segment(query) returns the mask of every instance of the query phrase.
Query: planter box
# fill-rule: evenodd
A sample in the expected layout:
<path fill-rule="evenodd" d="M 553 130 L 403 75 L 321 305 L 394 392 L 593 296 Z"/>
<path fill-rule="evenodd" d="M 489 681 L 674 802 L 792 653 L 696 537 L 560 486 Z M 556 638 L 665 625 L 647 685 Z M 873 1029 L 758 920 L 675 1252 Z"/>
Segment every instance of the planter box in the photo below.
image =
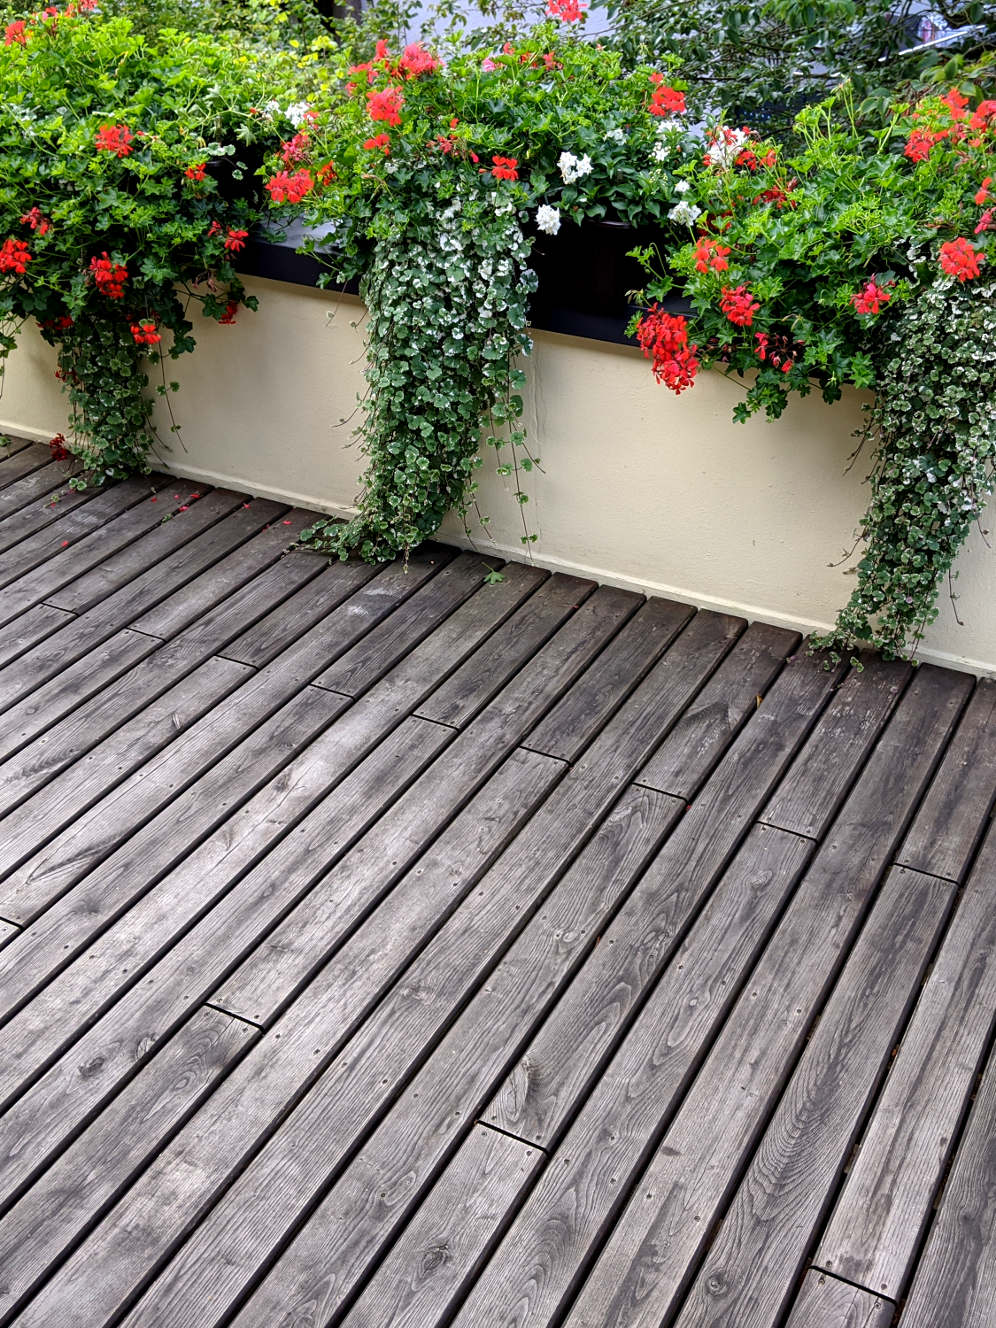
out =
<path fill-rule="evenodd" d="M 813 397 L 793 403 L 780 421 L 733 425 L 730 413 L 742 390 L 737 381 L 711 372 L 678 399 L 653 381 L 647 362 L 631 347 L 538 330 L 528 370 L 525 425 L 546 472 L 528 476 L 526 515 L 540 539 L 530 552 L 541 565 L 805 630 L 829 626 L 852 581 L 836 566 L 865 507 L 867 457 L 847 471 L 862 400 L 853 391 L 832 408 Z M 176 473 L 330 512 L 350 512 L 364 463 L 350 435 L 363 380 L 362 306 L 357 299 L 256 277 L 247 283 L 260 299 L 260 310 L 228 328 L 205 322 L 196 328 L 198 351 L 170 367 L 183 386 L 173 405 L 184 434 L 162 461 Z M 996 604 L 993 557 L 982 536 L 974 532 L 960 562 L 960 627 L 946 599 L 926 641 L 922 657 L 979 672 L 996 671 Z M 65 426 L 64 400 L 53 376 L 54 355 L 29 328 L 9 363 L 0 406 L 0 430 L 45 439 Z M 529 557 L 521 543 L 520 511 L 488 459 L 481 473 L 481 508 L 492 516 L 493 545 L 482 536 L 477 545 L 514 558 Z M 458 522 L 448 517 L 440 537 L 461 544 L 469 543 Z"/>

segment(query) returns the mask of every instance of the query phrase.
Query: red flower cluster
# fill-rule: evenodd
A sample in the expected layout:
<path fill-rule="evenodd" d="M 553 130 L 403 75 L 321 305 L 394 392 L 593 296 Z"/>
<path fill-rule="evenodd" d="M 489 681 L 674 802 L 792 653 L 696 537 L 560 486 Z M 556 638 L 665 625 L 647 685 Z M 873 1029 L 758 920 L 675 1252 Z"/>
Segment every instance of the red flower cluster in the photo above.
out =
<path fill-rule="evenodd" d="M 281 158 L 285 166 L 295 165 L 305 160 L 311 140 L 309 134 L 305 131 L 299 131 L 288 141 L 281 144 Z"/>
<path fill-rule="evenodd" d="M 390 126 L 398 126 L 401 122 L 400 112 L 404 103 L 404 96 L 400 87 L 390 86 L 382 91 L 368 91 L 367 96 L 368 112 L 372 121 L 384 121 Z"/>
<path fill-rule="evenodd" d="M 184 175 L 189 179 L 196 182 L 200 182 L 205 179 L 207 162 L 199 162 L 189 167 L 184 171 Z"/>
<path fill-rule="evenodd" d="M 720 306 L 729 321 L 737 326 L 747 327 L 751 325 L 754 313 L 761 307 L 754 299 L 746 286 L 741 285 L 735 288 L 722 287 Z"/>
<path fill-rule="evenodd" d="M 637 339 L 646 357 L 651 359 L 656 380 L 664 383 L 677 394 L 693 384 L 700 363 L 696 358 L 697 344 L 688 345 L 687 320 L 682 316 L 670 315 L 655 302 L 641 319 L 636 329 Z"/>
<path fill-rule="evenodd" d="M 969 128 L 977 130 L 984 130 L 989 127 L 996 127 L 996 100 L 984 100 L 978 105 L 969 122 Z"/>
<path fill-rule="evenodd" d="M 851 303 L 858 314 L 877 314 L 883 305 L 889 302 L 891 298 L 891 294 L 886 287 L 879 285 L 874 279 L 870 279 L 860 290 L 851 296 Z"/>
<path fill-rule="evenodd" d="M 4 42 L 5 46 L 9 46 L 15 44 L 26 46 L 27 42 L 26 22 L 23 20 L 17 20 L 9 24 L 6 28 Z"/>
<path fill-rule="evenodd" d="M 101 126 L 97 133 L 95 142 L 96 150 L 112 152 L 120 158 L 128 156 L 133 151 L 130 145 L 133 140 L 133 136 L 126 125 L 112 125 L 108 124 Z"/>
<path fill-rule="evenodd" d="M 222 325 L 233 325 L 236 321 L 236 315 L 239 305 L 237 301 L 228 302 L 224 313 L 218 321 Z"/>
<path fill-rule="evenodd" d="M 26 265 L 33 260 L 27 246 L 24 242 L 14 238 L 7 238 L 0 248 L 0 273 L 12 272 L 22 276 L 26 271 Z"/>
<path fill-rule="evenodd" d="M 518 180 L 518 160 L 512 157 L 495 155 L 491 158 L 494 164 L 490 172 L 496 179 L 514 181 Z"/>
<path fill-rule="evenodd" d="M 248 237 L 248 231 L 243 229 L 235 229 L 229 228 L 223 242 L 226 250 L 233 252 L 238 252 L 245 247 L 245 242 Z"/>
<path fill-rule="evenodd" d="M 992 182 L 992 177 L 987 176 L 983 180 L 980 188 L 974 196 L 974 201 L 976 205 L 981 206 L 989 199 L 990 195 L 989 187 Z"/>
<path fill-rule="evenodd" d="M 386 133 L 382 133 L 364 141 L 363 148 L 367 150 L 381 150 L 385 156 L 390 156 L 390 136 Z"/>
<path fill-rule="evenodd" d="M 60 331 L 65 330 L 73 326 L 73 319 L 66 314 L 55 319 L 41 321 L 38 325 L 42 331 Z"/>
<path fill-rule="evenodd" d="M 745 167 L 753 173 L 762 167 L 772 168 L 777 164 L 777 150 L 772 148 L 760 156 L 751 148 L 745 148 L 736 159 L 735 165 Z"/>
<path fill-rule="evenodd" d="M 556 18 L 565 23 L 575 23 L 582 19 L 587 8 L 587 0 L 548 0 L 547 11 L 548 16 Z"/>
<path fill-rule="evenodd" d="M 105 250 L 101 256 L 92 258 L 89 267 L 98 290 L 107 297 L 113 299 L 123 298 L 124 292 L 124 284 L 128 277 L 128 273 L 125 266 L 115 263 L 109 257 Z"/>
<path fill-rule="evenodd" d="M 137 345 L 144 345 L 151 346 L 160 343 L 162 338 L 156 329 L 156 325 L 153 320 L 145 319 L 136 324 L 131 324 L 130 329 L 133 339 Z"/>
<path fill-rule="evenodd" d="M 988 231 L 993 221 L 994 213 L 994 209 L 990 208 L 983 212 L 980 217 L 979 221 L 974 230 L 974 234 L 980 234 Z"/>
<path fill-rule="evenodd" d="M 650 114 L 660 117 L 664 117 L 676 113 L 684 113 L 686 109 L 685 94 L 665 84 L 661 73 L 652 73 L 651 82 L 655 85 L 647 109 Z"/>
<path fill-rule="evenodd" d="M 726 256 L 731 252 L 730 248 L 723 245 L 704 235 L 697 240 L 694 258 L 696 270 L 704 273 L 710 270 L 718 272 L 727 270 L 729 266 Z"/>
<path fill-rule="evenodd" d="M 976 277 L 980 274 L 980 264 L 983 256 L 976 251 L 969 240 L 961 237 L 944 243 L 940 247 L 940 263 L 944 272 L 953 276 L 957 276 L 959 281 L 963 283 L 968 279 Z"/>
<path fill-rule="evenodd" d="M 333 162 L 329 161 L 324 165 L 316 170 L 316 178 L 319 183 L 326 186 L 336 179 L 336 173 Z"/>
<path fill-rule="evenodd" d="M 939 131 L 935 132 L 918 128 L 913 130 L 904 150 L 904 155 L 912 161 L 916 163 L 927 159 L 933 147 L 947 136 L 946 131 Z"/>
<path fill-rule="evenodd" d="M 439 62 L 419 42 L 407 45 L 397 63 L 395 73 L 408 79 L 413 79 L 436 72 L 441 67 Z"/>
<path fill-rule="evenodd" d="M 271 200 L 275 203 L 289 202 L 293 204 L 299 203 L 314 187 L 314 180 L 309 170 L 300 170 L 291 175 L 284 171 L 279 172 L 265 184 L 265 188 L 270 192 Z"/>
<path fill-rule="evenodd" d="M 50 439 L 49 444 L 52 461 L 61 461 L 70 459 L 71 455 L 66 445 L 65 435 L 60 432 Z"/>

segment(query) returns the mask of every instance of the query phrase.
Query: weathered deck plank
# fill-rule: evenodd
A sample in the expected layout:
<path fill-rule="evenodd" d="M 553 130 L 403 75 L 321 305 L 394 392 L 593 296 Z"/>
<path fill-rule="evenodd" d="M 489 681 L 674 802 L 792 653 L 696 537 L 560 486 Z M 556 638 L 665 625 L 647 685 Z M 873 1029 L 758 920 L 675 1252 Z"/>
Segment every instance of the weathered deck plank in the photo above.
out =
<path fill-rule="evenodd" d="M 896 1307 L 891 1301 L 811 1269 L 804 1278 L 802 1287 L 785 1328 L 891 1328 Z"/>
<path fill-rule="evenodd" d="M 0 884 L 0 1316 L 15 1328 L 512 1328 L 886 1328 L 987 1328 L 996 1315 L 995 869 L 996 683 L 875 660 L 848 676 L 806 656 L 795 634 L 513 563 L 484 585 L 491 560 L 431 543 L 380 569 L 288 549 L 310 514 L 160 475 L 79 495 L 40 445 L 0 450 Z"/>
<path fill-rule="evenodd" d="M 831 1219 L 811 1262 L 838 1276 L 885 1294 L 894 1301 L 902 1298 L 958 1130 L 996 1024 L 996 909 L 992 908 L 996 878 L 996 830 L 991 829 L 919 1001 Z M 974 840 L 974 827 L 965 837 Z"/>

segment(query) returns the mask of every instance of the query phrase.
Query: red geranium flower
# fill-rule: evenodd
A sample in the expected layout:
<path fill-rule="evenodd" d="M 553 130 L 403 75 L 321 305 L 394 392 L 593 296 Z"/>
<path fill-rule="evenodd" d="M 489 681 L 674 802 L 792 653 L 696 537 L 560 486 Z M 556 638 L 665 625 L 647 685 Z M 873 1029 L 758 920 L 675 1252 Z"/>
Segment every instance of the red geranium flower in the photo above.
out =
<path fill-rule="evenodd" d="M 233 325 L 236 320 L 236 315 L 239 305 L 237 301 L 231 301 L 227 303 L 225 311 L 218 321 L 223 325 Z"/>
<path fill-rule="evenodd" d="M 687 321 L 682 315 L 672 316 L 655 303 L 642 317 L 636 328 L 637 339 L 646 357 L 652 359 L 655 380 L 664 383 L 677 394 L 693 384 L 699 363 L 696 357 L 697 345 L 689 346 L 687 338 Z"/>
<path fill-rule="evenodd" d="M 322 185 L 326 186 L 336 179 L 336 173 L 333 162 L 330 161 L 316 171 L 316 178 Z"/>
<path fill-rule="evenodd" d="M 587 7 L 587 0 L 548 0 L 547 11 L 548 16 L 556 18 L 565 23 L 574 23 L 581 20 Z"/>
<path fill-rule="evenodd" d="M 953 87 L 939 99 L 947 105 L 952 119 L 956 121 L 961 121 L 968 118 L 964 109 L 968 104 L 968 98 L 964 97 L 957 88 Z"/>
<path fill-rule="evenodd" d="M 369 91 L 367 95 L 367 108 L 372 121 L 383 121 L 392 126 L 398 126 L 401 122 L 400 112 L 404 103 L 404 96 L 400 87 L 390 86 L 382 91 Z"/>
<path fill-rule="evenodd" d="M 851 296 L 851 303 L 858 314 L 877 314 L 883 305 L 890 301 L 891 295 L 887 288 L 878 284 L 874 279 L 870 279 L 860 290 Z"/>
<path fill-rule="evenodd" d="M 412 79 L 433 73 L 440 68 L 440 62 L 431 55 L 420 43 L 416 42 L 405 47 L 404 51 L 398 61 L 398 72 L 403 73 L 406 78 Z"/>
<path fill-rule="evenodd" d="M 731 323 L 737 326 L 750 326 L 755 312 L 761 307 L 754 299 L 746 286 L 741 285 L 735 288 L 726 287 L 722 288 L 720 305 L 723 312 Z"/>
<path fill-rule="evenodd" d="M 58 461 L 67 460 L 72 456 L 67 448 L 65 436 L 60 432 L 50 439 L 49 444 L 52 461 Z"/>
<path fill-rule="evenodd" d="M 996 121 L 996 100 L 983 100 L 977 107 L 970 120 L 970 129 L 986 129 L 990 123 Z"/>
<path fill-rule="evenodd" d="M 490 172 L 496 179 L 518 181 L 518 162 L 516 158 L 498 155 L 493 155 L 492 160 L 494 164 Z"/>
<path fill-rule="evenodd" d="M 314 187 L 314 180 L 308 170 L 301 170 L 291 175 L 284 171 L 279 172 L 270 180 L 266 182 L 265 187 L 270 193 L 272 201 L 276 203 L 286 202 L 299 203 Z"/>
<path fill-rule="evenodd" d="M 656 85 L 650 99 L 647 109 L 649 113 L 655 116 L 662 117 L 677 113 L 683 113 L 686 109 L 685 94 L 663 83 L 663 75 L 652 75 L 652 80 Z"/>
<path fill-rule="evenodd" d="M 992 182 L 992 177 L 986 176 L 983 180 L 980 188 L 973 198 L 976 205 L 981 206 L 987 201 L 990 195 L 989 186 Z"/>
<path fill-rule="evenodd" d="M 382 133 L 363 142 L 363 148 L 367 150 L 382 150 L 385 156 L 390 156 L 390 136 L 386 133 Z"/>
<path fill-rule="evenodd" d="M 19 218 L 21 224 L 27 225 L 41 237 L 45 235 L 51 227 L 51 223 L 42 213 L 39 207 L 35 206 Z"/>
<path fill-rule="evenodd" d="M 955 240 L 943 243 L 940 250 L 940 263 L 944 272 L 957 278 L 961 283 L 980 274 L 980 266 L 983 256 L 975 250 L 970 241 L 960 236 Z"/>
<path fill-rule="evenodd" d="M 161 342 L 161 336 L 156 329 L 156 323 L 150 319 L 146 319 L 129 327 L 135 344 L 152 346 Z"/>
<path fill-rule="evenodd" d="M 7 238 L 0 248 L 0 272 L 14 272 L 19 275 L 23 275 L 26 271 L 26 266 L 33 258 L 24 242 L 14 238 Z"/>
<path fill-rule="evenodd" d="M 112 261 L 105 250 L 100 256 L 92 258 L 89 267 L 98 290 L 107 297 L 113 299 L 123 298 L 124 292 L 124 284 L 128 277 L 128 273 L 126 267 Z"/>
<path fill-rule="evenodd" d="M 205 180 L 206 168 L 206 162 L 199 162 L 187 168 L 184 173 L 187 178 L 195 182 L 199 182 Z"/>
<path fill-rule="evenodd" d="M 23 20 L 16 20 L 7 26 L 5 32 L 4 45 L 9 46 L 15 44 L 26 46 L 27 42 L 26 22 Z"/>
<path fill-rule="evenodd" d="M 726 256 L 731 252 L 730 248 L 722 245 L 708 237 L 703 236 L 697 241 L 695 252 L 695 266 L 698 271 L 703 273 L 712 270 L 717 272 L 727 270 L 729 266 Z"/>
<path fill-rule="evenodd" d="M 310 135 L 305 131 L 299 131 L 291 139 L 281 145 L 281 157 L 285 166 L 291 166 L 304 160 L 310 143 Z"/>
<path fill-rule="evenodd" d="M 226 250 L 234 252 L 238 252 L 244 248 L 248 234 L 248 230 L 229 228 L 223 242 Z"/>
<path fill-rule="evenodd" d="M 107 151 L 115 154 L 121 159 L 131 154 L 132 149 L 130 145 L 133 139 L 133 135 L 126 125 L 113 125 L 107 124 L 100 127 L 96 136 L 95 145 L 97 151 Z"/>
<path fill-rule="evenodd" d="M 980 234 L 988 231 L 993 220 L 994 210 L 990 208 L 983 212 L 977 225 L 974 230 L 974 234 Z"/>

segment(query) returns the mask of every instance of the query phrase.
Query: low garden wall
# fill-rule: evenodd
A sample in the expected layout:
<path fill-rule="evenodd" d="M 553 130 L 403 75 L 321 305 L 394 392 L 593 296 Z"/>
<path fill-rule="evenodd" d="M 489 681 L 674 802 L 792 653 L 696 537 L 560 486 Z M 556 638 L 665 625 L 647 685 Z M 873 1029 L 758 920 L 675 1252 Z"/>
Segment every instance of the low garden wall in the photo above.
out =
<path fill-rule="evenodd" d="M 482 536 L 476 546 L 596 579 L 808 631 L 828 628 L 852 587 L 841 560 L 866 504 L 867 455 L 847 470 L 861 413 L 858 393 L 829 408 L 815 396 L 792 403 L 780 421 L 730 422 L 741 387 L 718 373 L 702 374 L 694 390 L 677 397 L 655 384 L 645 359 L 631 346 L 538 330 L 527 378 L 525 424 L 545 472 L 525 477 L 527 522 L 540 539 L 525 551 L 518 505 L 488 457 L 481 473 L 481 509 L 491 516 L 492 543 Z M 166 367 L 183 386 L 172 402 L 183 433 L 156 462 L 174 473 L 333 513 L 350 513 L 364 461 L 351 440 L 358 395 L 363 391 L 363 307 L 357 299 L 254 277 L 247 284 L 261 301 L 258 314 L 241 313 L 235 328 L 198 320 L 198 352 Z M 958 621 L 946 596 L 919 657 L 977 672 L 996 672 L 996 565 L 983 533 L 975 531 L 959 561 Z M 0 431 L 45 439 L 66 427 L 65 404 L 54 376 L 55 357 L 31 328 L 8 363 L 0 404 Z M 460 523 L 449 517 L 439 535 L 446 541 L 468 544 Z M 169 439 L 169 420 L 159 406 L 160 433 Z"/>

